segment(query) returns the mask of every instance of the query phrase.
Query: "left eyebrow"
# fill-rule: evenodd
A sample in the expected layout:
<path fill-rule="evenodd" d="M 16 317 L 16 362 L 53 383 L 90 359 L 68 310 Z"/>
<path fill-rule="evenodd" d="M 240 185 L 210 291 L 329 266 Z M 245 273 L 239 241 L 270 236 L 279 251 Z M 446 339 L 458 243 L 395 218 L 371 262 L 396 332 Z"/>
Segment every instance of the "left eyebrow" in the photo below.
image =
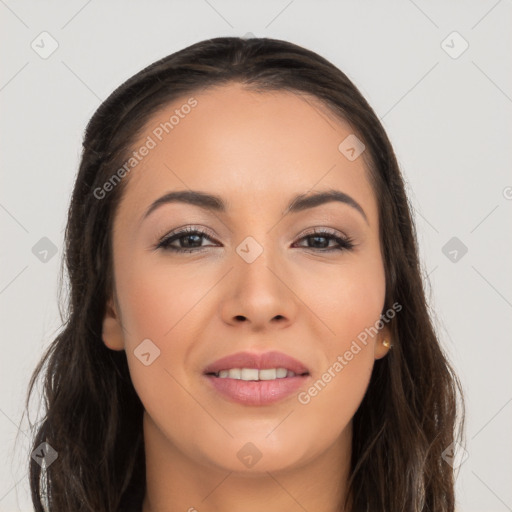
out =
<path fill-rule="evenodd" d="M 332 189 L 311 194 L 301 194 L 295 197 L 290 203 L 285 211 L 285 214 L 298 212 L 307 209 L 319 206 L 326 203 L 335 201 L 347 204 L 358 211 L 364 218 L 367 224 L 369 224 L 368 219 L 363 209 L 358 202 L 346 193 L 333 189 Z"/>
<path fill-rule="evenodd" d="M 141 222 L 160 206 L 167 203 L 180 202 L 193 205 L 211 211 L 225 213 L 227 209 L 226 203 L 221 197 L 199 191 L 187 190 L 180 191 L 172 191 L 155 200 L 148 208 L 141 218 Z M 310 194 L 299 194 L 292 199 L 285 210 L 284 214 L 298 212 L 334 201 L 346 204 L 357 210 L 363 217 L 368 225 L 369 223 L 367 217 L 362 207 L 349 195 L 334 189 L 317 192 Z"/>

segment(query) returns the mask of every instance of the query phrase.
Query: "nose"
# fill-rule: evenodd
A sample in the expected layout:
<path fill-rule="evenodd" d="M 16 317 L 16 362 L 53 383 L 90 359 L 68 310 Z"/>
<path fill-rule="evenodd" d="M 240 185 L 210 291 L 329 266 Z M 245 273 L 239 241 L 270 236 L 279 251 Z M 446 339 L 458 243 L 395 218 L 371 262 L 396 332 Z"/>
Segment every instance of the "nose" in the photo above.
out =
<path fill-rule="evenodd" d="M 236 255 L 234 259 L 234 267 L 227 277 L 226 287 L 221 308 L 221 315 L 224 322 L 231 325 L 247 324 L 247 328 L 253 331 L 260 331 L 271 328 L 285 328 L 294 322 L 297 314 L 299 298 L 293 293 L 293 284 L 290 274 L 278 264 L 276 258 L 268 258 L 269 251 L 265 249 L 255 261 L 248 263 Z"/>

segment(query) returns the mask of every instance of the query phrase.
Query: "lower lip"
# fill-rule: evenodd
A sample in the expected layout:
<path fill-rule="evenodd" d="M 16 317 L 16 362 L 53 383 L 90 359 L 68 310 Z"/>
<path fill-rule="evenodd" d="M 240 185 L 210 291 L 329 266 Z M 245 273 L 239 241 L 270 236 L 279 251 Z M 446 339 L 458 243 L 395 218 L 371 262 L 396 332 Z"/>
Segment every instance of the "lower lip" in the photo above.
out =
<path fill-rule="evenodd" d="M 246 381 L 238 379 L 226 378 L 220 378 L 209 375 L 206 376 L 213 387 L 224 396 L 235 402 L 247 405 L 260 406 L 274 403 L 284 399 L 292 394 L 302 387 L 308 379 L 309 375 L 303 376 L 287 377 L 279 379 L 264 381 Z"/>

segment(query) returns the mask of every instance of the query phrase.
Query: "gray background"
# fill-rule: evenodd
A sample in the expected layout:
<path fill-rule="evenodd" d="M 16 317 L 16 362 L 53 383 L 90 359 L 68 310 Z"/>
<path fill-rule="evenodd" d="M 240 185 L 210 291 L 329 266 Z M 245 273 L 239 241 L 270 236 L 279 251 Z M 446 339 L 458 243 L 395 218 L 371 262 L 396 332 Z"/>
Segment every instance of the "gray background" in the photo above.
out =
<path fill-rule="evenodd" d="M 451 1 L 400 0 L 396 2 L 318 1 L 297 0 L 242 2 L 219 0 L 152 2 L 82 0 L 45 2 L 0 0 L 1 104 L 1 155 L 0 224 L 2 232 L 0 279 L 2 355 L 0 359 L 0 511 L 31 511 L 26 473 L 28 424 L 25 418 L 18 433 L 28 380 L 43 350 L 59 331 L 60 321 L 57 303 L 58 275 L 68 201 L 77 168 L 83 130 L 92 113 L 116 86 L 151 62 L 195 42 L 216 36 L 252 34 L 289 40 L 320 53 L 342 69 L 353 80 L 381 118 L 398 155 L 414 208 L 427 291 L 442 342 L 453 362 L 465 387 L 467 407 L 467 458 L 463 461 L 457 482 L 458 511 L 512 511 L 512 342 L 512 274 L 507 255 L 512 253 L 512 185 L 510 144 L 512 139 L 511 0 Z M 59 45 L 55 52 L 45 59 L 31 47 L 32 42 L 48 50 L 52 41 L 40 33 L 46 30 Z M 31 404 L 31 421 L 36 418 L 39 402 Z M 56 254 L 41 252 L 50 242 L 55 246 Z M 470 46 L 460 55 L 465 40 Z"/>

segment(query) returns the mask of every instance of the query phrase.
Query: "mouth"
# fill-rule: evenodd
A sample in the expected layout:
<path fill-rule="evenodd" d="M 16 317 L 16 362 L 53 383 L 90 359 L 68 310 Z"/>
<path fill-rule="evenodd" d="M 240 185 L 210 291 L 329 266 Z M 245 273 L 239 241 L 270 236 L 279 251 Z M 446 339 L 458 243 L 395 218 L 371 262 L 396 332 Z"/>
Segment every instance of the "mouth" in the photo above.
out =
<path fill-rule="evenodd" d="M 218 378 L 228 378 L 247 381 L 273 380 L 305 375 L 310 373 L 309 369 L 300 361 L 284 353 L 276 351 L 269 351 L 264 353 L 248 352 L 240 352 L 229 355 L 217 360 L 206 367 L 203 371 L 204 374 Z"/>
<path fill-rule="evenodd" d="M 305 372 L 297 374 L 293 371 L 284 367 L 280 367 L 276 368 L 268 368 L 264 369 L 250 368 L 236 368 L 224 369 L 217 372 L 207 372 L 205 375 L 217 378 L 224 379 L 228 378 L 237 380 L 250 381 L 267 381 L 297 377 L 309 376 L 309 372 Z"/>
<path fill-rule="evenodd" d="M 288 398 L 309 382 L 311 376 L 310 371 L 303 363 L 283 353 L 274 351 L 260 354 L 247 352 L 236 353 L 218 360 L 205 368 L 203 372 L 211 388 L 226 400 L 247 406 L 260 406 L 269 405 Z"/>

